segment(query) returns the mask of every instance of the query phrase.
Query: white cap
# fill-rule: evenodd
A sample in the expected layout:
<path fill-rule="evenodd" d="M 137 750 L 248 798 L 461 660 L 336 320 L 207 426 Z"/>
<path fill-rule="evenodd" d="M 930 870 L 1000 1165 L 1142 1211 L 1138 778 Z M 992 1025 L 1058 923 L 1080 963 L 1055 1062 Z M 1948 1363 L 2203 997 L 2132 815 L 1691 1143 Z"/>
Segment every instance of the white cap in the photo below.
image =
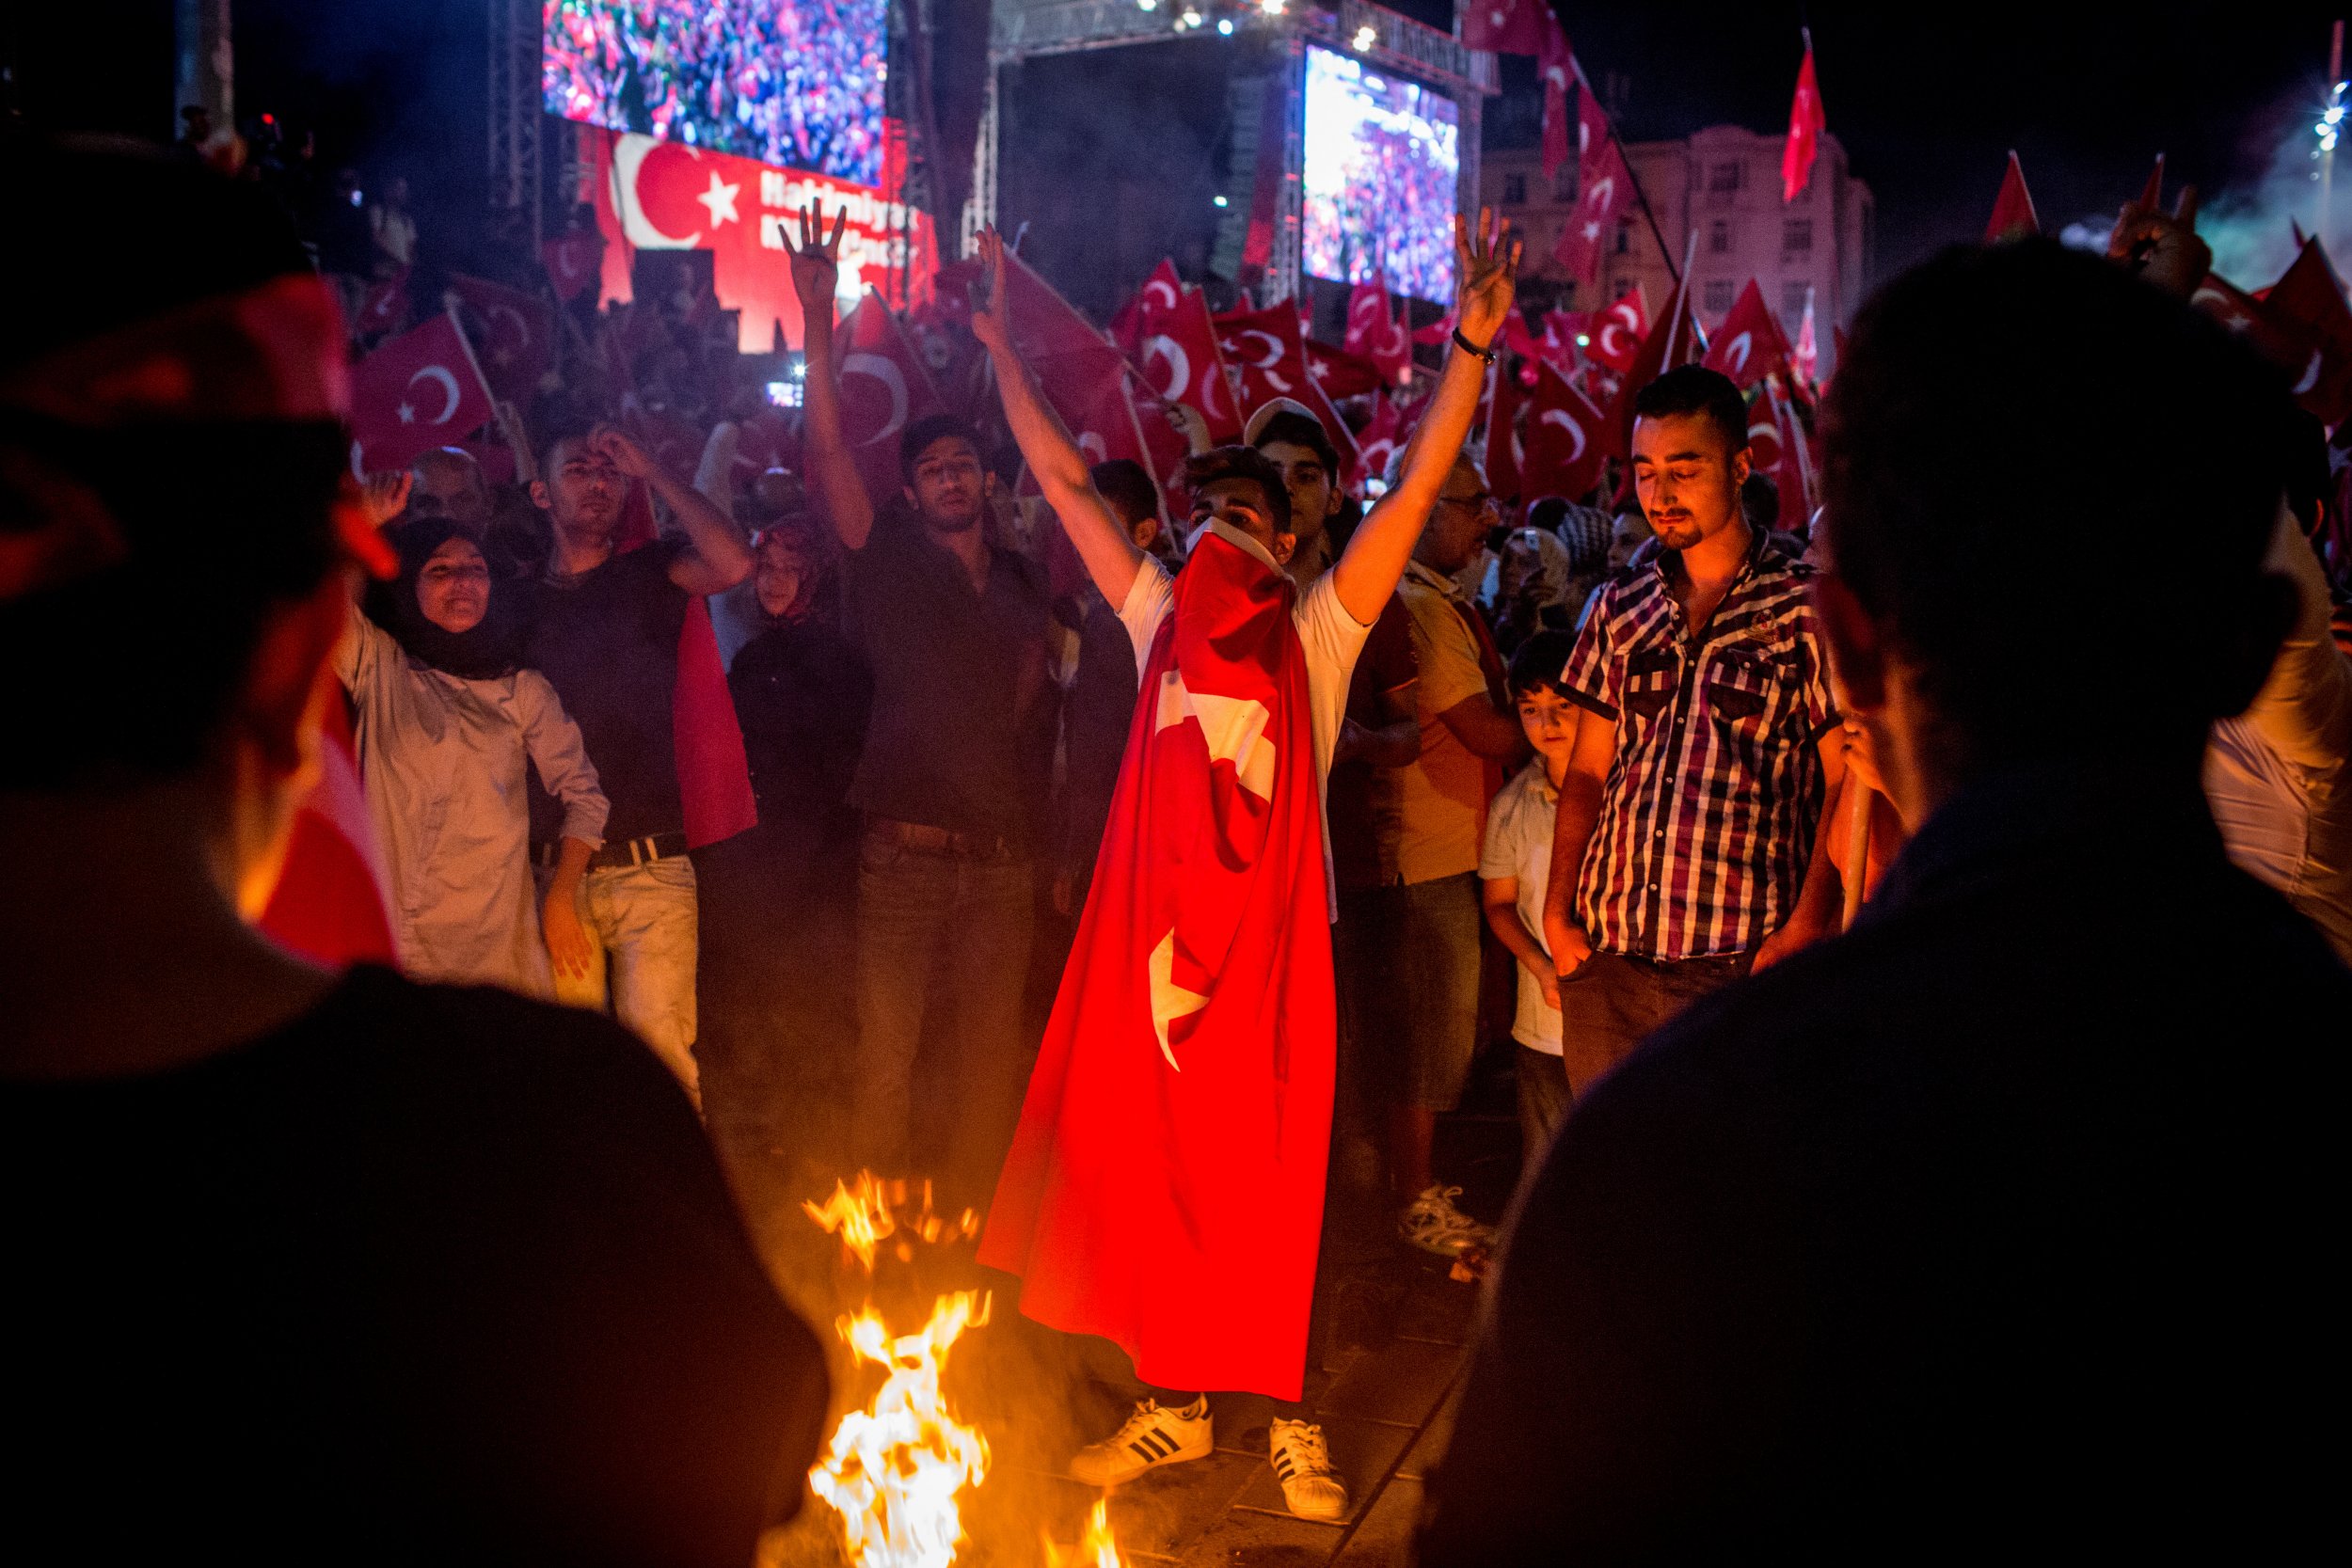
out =
<path fill-rule="evenodd" d="M 1277 416 L 1282 414 L 1295 414 L 1312 421 L 1324 434 L 1327 441 L 1331 435 L 1314 412 L 1298 401 L 1284 397 L 1278 397 L 1267 402 L 1252 412 L 1245 425 L 1243 439 L 1245 445 L 1256 447 L 1266 425 Z"/>

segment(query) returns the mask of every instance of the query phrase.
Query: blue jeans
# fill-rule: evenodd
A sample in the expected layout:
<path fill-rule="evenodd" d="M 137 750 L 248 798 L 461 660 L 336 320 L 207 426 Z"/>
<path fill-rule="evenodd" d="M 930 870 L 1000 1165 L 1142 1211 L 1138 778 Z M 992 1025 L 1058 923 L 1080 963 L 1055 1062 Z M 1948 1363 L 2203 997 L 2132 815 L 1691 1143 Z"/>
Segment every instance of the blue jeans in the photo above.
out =
<path fill-rule="evenodd" d="M 943 1176 L 974 1204 L 987 1201 L 1010 1142 L 1035 1057 L 1035 1043 L 1024 1037 L 1023 1003 L 1034 919 L 1035 878 L 1032 861 L 1010 853 L 961 853 L 913 848 L 882 831 L 869 830 L 861 842 L 858 892 L 856 980 L 858 1027 L 851 1132 L 855 1161 L 880 1173 Z M 937 1069 L 955 1117 L 944 1160 L 927 1156 L 919 1172 L 912 1168 L 913 1075 L 932 1007 L 945 1008 L 950 1027 L 931 1031 L 944 1057 Z"/>

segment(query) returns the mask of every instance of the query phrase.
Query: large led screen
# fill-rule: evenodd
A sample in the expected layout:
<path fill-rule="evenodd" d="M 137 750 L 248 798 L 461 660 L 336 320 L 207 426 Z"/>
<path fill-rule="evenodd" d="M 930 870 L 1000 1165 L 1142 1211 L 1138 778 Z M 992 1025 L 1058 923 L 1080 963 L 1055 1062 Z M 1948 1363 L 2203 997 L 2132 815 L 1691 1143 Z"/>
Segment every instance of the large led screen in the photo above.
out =
<path fill-rule="evenodd" d="M 1346 283 L 1383 279 L 1391 292 L 1437 302 L 1452 302 L 1454 291 L 1454 221 L 1457 212 L 1458 116 L 1453 100 L 1430 88 L 1382 73 L 1357 57 L 1312 46 L 1306 54 L 1303 268 L 1312 276 Z"/>
<path fill-rule="evenodd" d="M 544 0 L 543 94 L 546 110 L 561 117 L 872 186 L 882 184 L 887 0 Z"/>

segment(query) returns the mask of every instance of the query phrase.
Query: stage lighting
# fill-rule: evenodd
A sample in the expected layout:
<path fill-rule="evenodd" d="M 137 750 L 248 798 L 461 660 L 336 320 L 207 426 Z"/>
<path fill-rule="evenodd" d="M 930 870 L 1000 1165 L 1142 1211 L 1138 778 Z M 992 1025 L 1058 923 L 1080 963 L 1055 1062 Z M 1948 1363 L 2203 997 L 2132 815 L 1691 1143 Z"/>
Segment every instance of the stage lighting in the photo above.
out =
<path fill-rule="evenodd" d="M 1201 25 L 1202 18 L 1200 12 L 1188 7 L 1181 15 L 1179 22 L 1181 27 L 1196 29 Z"/>
<path fill-rule="evenodd" d="M 1286 0 L 1260 0 L 1260 8 L 1264 14 L 1271 16 L 1280 16 L 1286 11 Z"/>
<path fill-rule="evenodd" d="M 1213 197 L 1213 205 L 1220 210 L 1229 207 L 1229 198 L 1221 193 Z"/>
<path fill-rule="evenodd" d="M 1151 12 L 1156 10 L 1158 0 L 1136 0 L 1137 8 L 1146 12 Z"/>
<path fill-rule="evenodd" d="M 1378 36 L 1375 27 L 1368 24 L 1359 27 L 1352 40 L 1352 46 L 1359 53 L 1368 52 L 1377 41 Z"/>
<path fill-rule="evenodd" d="M 1232 37 L 1235 26 L 1230 18 L 1220 18 L 1216 24 L 1216 30 L 1220 36 Z"/>

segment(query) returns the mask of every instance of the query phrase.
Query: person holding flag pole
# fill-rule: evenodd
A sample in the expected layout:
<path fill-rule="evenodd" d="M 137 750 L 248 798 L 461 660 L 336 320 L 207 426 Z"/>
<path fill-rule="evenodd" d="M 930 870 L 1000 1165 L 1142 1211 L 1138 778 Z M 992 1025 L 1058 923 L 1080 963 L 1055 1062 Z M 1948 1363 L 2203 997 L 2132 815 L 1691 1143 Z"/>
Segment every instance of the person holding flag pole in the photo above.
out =
<path fill-rule="evenodd" d="M 1144 1383 L 1184 1393 L 1144 1401 L 1116 1433 L 1076 1454 L 1070 1470 L 1078 1481 L 1106 1486 L 1213 1450 L 1207 1390 L 1260 1391 L 1288 1402 L 1270 1428 L 1271 1463 L 1294 1514 L 1343 1518 L 1348 1496 L 1302 1403 L 1329 1146 L 1336 1027 L 1329 927 L 1333 908 L 1323 792 L 1359 652 L 1401 578 L 1469 430 L 1513 294 L 1520 243 L 1483 211 L 1475 232 L 1457 219 L 1457 325 L 1437 391 L 1389 491 L 1375 504 L 1337 562 L 1300 590 L 1282 569 L 1298 542 L 1279 470 L 1253 448 L 1217 448 L 1190 461 L 1195 532 L 1187 564 L 1173 577 L 1137 546 L 1092 483 L 1088 463 L 1019 356 L 1007 307 L 1005 245 L 992 230 L 980 239 L 987 295 L 972 325 L 990 353 L 1015 439 L 1098 587 L 1127 625 L 1141 670 L 1140 691 L 1099 864 L 978 1253 L 982 1264 L 1022 1275 L 1021 1311 L 1050 1327 L 1107 1338 L 1127 1351 Z"/>

